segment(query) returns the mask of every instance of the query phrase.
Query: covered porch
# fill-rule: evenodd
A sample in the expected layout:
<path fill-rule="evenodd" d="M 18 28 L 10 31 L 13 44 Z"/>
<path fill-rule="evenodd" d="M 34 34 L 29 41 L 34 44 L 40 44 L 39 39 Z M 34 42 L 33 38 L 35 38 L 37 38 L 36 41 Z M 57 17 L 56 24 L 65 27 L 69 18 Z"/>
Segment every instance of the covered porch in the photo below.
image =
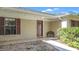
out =
<path fill-rule="evenodd" d="M 49 37 L 54 38 L 58 37 L 57 36 L 57 31 L 61 26 L 61 22 L 58 18 L 49 20 L 49 19 L 44 18 L 40 20 L 33 20 L 21 19 L 21 32 L 20 37 L 17 38 L 24 39 L 28 39 L 26 40 L 31 39 L 32 41 L 32 39 L 45 38 L 51 38 Z M 48 32 L 53 32 L 51 34 L 49 33 L 48 35 Z"/>

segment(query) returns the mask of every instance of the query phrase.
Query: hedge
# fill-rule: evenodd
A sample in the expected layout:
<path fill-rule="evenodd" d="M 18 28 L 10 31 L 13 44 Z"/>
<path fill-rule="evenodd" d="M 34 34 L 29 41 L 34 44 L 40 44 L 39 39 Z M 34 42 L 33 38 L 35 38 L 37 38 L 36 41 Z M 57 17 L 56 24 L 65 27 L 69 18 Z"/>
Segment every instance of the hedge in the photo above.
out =
<path fill-rule="evenodd" d="M 58 36 L 62 42 L 63 41 L 65 43 L 66 43 L 70 46 L 74 47 L 75 48 L 79 48 L 79 27 L 71 27 L 69 28 L 62 28 L 58 29 Z"/>

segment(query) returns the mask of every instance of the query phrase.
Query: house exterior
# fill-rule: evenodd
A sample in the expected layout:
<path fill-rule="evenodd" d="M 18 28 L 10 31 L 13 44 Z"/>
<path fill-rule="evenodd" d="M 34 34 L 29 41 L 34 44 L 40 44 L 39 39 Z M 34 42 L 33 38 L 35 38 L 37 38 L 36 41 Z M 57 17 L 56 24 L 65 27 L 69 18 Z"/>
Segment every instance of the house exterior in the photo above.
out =
<path fill-rule="evenodd" d="M 18 40 L 26 39 L 26 40 L 30 39 L 33 40 L 31 39 L 42 38 L 47 37 L 47 32 L 51 31 L 54 32 L 54 37 L 56 37 L 57 30 L 62 27 L 62 28 L 64 27 L 79 26 L 79 22 L 78 19 L 79 21 L 79 16 L 67 15 L 58 16 L 54 16 L 50 14 L 43 13 L 31 11 L 29 10 L 25 10 L 14 8 L 0 8 L 0 41 L 16 40 Z"/>

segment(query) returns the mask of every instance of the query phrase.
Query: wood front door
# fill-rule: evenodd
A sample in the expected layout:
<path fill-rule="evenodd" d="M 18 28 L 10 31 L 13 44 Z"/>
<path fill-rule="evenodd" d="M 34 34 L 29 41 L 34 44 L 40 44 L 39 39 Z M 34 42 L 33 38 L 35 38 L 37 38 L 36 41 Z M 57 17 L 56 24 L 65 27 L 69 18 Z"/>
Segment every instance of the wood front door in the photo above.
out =
<path fill-rule="evenodd" d="M 43 37 L 43 21 L 39 20 L 37 20 L 37 37 L 40 37 L 38 38 Z"/>

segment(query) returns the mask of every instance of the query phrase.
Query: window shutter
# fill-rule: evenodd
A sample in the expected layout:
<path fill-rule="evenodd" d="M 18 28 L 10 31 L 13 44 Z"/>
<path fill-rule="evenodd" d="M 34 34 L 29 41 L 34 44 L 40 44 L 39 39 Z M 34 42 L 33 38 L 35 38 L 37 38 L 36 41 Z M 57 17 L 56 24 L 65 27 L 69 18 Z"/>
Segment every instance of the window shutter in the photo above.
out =
<path fill-rule="evenodd" d="M 0 17 L 0 35 L 4 35 L 4 17 Z"/>
<path fill-rule="evenodd" d="M 20 34 L 20 29 L 21 31 L 20 24 L 20 19 L 16 19 L 16 34 Z"/>

